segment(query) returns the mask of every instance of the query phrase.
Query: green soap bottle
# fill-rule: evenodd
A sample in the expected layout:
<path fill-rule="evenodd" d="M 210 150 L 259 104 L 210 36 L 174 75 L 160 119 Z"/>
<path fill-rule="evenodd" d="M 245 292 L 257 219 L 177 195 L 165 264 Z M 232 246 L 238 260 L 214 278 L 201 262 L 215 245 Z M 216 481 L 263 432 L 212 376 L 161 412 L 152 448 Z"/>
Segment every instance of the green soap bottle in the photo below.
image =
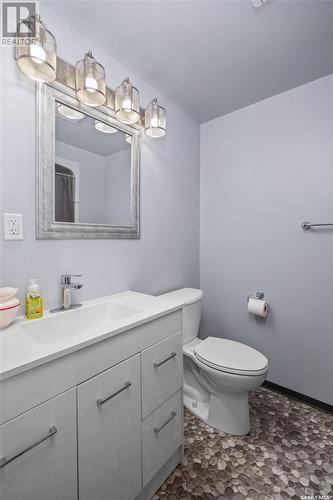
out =
<path fill-rule="evenodd" d="M 28 282 L 29 282 L 25 298 L 25 315 L 26 319 L 35 319 L 43 317 L 43 302 L 38 281 L 37 279 L 29 279 Z"/>

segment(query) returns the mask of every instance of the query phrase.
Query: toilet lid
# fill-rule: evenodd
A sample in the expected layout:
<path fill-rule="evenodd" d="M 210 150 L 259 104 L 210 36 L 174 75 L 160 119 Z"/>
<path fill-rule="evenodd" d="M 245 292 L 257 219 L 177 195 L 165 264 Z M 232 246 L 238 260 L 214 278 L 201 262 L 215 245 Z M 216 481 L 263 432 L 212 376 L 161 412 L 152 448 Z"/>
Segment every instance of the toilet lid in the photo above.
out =
<path fill-rule="evenodd" d="M 268 365 L 268 360 L 263 354 L 244 344 L 232 340 L 209 337 L 199 343 L 195 348 L 195 354 L 197 358 L 205 364 L 215 369 L 232 373 L 255 375 L 265 372 Z"/>

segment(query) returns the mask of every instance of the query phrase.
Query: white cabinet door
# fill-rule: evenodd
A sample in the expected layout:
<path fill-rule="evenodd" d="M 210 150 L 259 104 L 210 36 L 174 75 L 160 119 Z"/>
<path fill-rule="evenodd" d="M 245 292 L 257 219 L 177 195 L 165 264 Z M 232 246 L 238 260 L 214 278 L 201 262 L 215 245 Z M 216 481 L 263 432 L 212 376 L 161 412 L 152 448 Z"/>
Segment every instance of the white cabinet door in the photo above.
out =
<path fill-rule="evenodd" d="M 72 389 L 11 420 L 0 427 L 0 500 L 77 500 L 77 452 L 76 429 L 76 390 Z"/>
<path fill-rule="evenodd" d="M 140 371 L 140 355 L 136 355 L 82 384 L 78 388 L 78 443 L 79 465 L 79 500 L 132 500 L 140 491 L 142 486 L 141 471 Z"/>

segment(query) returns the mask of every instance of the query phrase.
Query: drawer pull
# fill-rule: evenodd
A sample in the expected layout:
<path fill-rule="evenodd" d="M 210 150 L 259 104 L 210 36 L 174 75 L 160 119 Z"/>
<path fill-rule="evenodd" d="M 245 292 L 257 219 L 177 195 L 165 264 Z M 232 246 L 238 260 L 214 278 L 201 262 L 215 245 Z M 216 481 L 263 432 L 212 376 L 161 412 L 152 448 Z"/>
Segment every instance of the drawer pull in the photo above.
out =
<path fill-rule="evenodd" d="M 0 460 L 0 468 L 4 467 L 16 459 L 32 449 L 48 439 L 52 436 L 58 432 L 56 427 L 52 426 L 49 430 L 49 433 L 45 436 L 24 450 L 18 453 L 14 456 L 8 459 L 4 458 L 6 457 L 1 457 Z"/>
<path fill-rule="evenodd" d="M 167 425 L 175 418 L 176 414 L 176 412 L 174 411 L 172 411 L 170 417 L 159 427 L 155 427 L 154 430 L 155 434 L 157 434 Z"/>
<path fill-rule="evenodd" d="M 120 393 L 129 388 L 132 384 L 131 382 L 127 381 L 123 387 L 108 397 L 104 399 L 98 399 L 97 401 L 97 405 L 101 406 L 102 405 L 106 402 L 110 400 Z"/>
<path fill-rule="evenodd" d="M 154 363 L 154 368 L 158 368 L 159 367 L 176 356 L 177 354 L 176 352 L 172 352 L 169 357 L 168 357 L 162 361 L 158 363 Z"/>

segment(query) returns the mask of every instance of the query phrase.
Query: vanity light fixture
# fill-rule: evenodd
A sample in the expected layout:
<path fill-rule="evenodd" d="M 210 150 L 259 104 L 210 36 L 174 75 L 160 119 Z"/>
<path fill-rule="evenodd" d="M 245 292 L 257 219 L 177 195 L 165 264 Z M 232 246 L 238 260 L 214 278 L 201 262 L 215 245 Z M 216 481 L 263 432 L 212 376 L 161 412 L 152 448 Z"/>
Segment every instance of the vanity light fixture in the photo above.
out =
<path fill-rule="evenodd" d="M 76 91 L 77 97 L 84 104 L 94 107 L 103 105 L 106 100 L 106 94 L 105 71 L 103 66 L 97 62 L 93 56 L 91 51 L 88 51 L 84 56 L 84 58 L 76 63 L 75 68 Z"/>
<path fill-rule="evenodd" d="M 166 111 L 163 107 L 158 104 L 156 96 L 147 106 L 145 110 L 145 134 L 150 137 L 155 138 L 163 137 L 166 133 Z"/>
<path fill-rule="evenodd" d="M 132 144 L 132 136 L 130 134 L 126 134 L 125 139 L 125 140 L 128 144 Z"/>
<path fill-rule="evenodd" d="M 60 116 L 70 120 L 74 122 L 74 121 L 78 121 L 82 120 L 85 116 L 84 114 L 80 112 L 75 109 L 58 102 L 56 104 L 57 108 L 57 112 Z"/>
<path fill-rule="evenodd" d="M 139 90 L 131 84 L 128 77 L 115 89 L 115 110 L 116 118 L 121 122 L 127 124 L 134 124 L 140 120 Z"/>
<path fill-rule="evenodd" d="M 95 128 L 99 131 L 103 133 L 112 134 L 117 132 L 117 129 L 109 125 L 104 123 L 97 120 L 95 120 Z"/>
<path fill-rule="evenodd" d="M 39 15 L 33 15 L 21 21 L 18 26 L 17 31 L 17 35 L 16 58 L 19 69 L 30 78 L 36 81 L 43 82 L 53 82 L 56 78 L 56 42 L 55 38 L 51 32 L 47 30 Z M 27 31 L 34 36 L 26 36 Z"/>

